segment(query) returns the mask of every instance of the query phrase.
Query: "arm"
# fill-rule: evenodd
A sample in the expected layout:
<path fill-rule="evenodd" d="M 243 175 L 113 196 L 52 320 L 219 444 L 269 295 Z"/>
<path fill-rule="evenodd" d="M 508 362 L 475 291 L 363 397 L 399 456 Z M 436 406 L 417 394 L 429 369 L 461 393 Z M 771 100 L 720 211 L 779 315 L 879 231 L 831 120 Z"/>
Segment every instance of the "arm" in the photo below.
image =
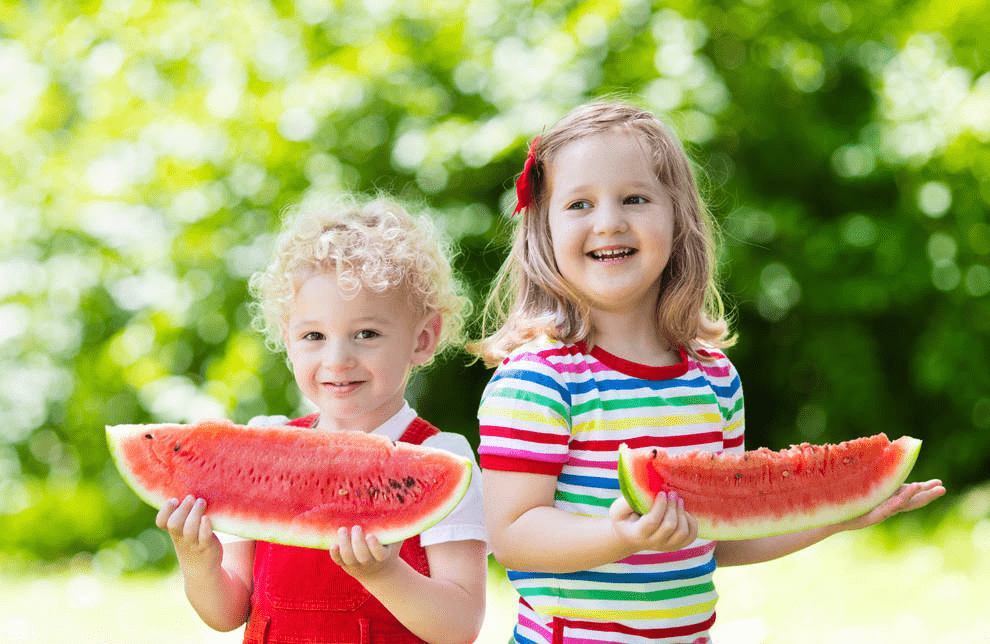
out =
<path fill-rule="evenodd" d="M 205 501 L 188 496 L 180 503 L 173 499 L 161 508 L 156 518 L 156 524 L 170 534 L 182 572 L 187 598 L 205 624 L 218 631 L 230 631 L 244 623 L 249 613 L 255 542 L 251 541 L 239 541 L 222 546 L 214 533 L 209 519 L 205 514 Z"/>
<path fill-rule="evenodd" d="M 485 608 L 487 562 L 485 542 L 476 540 L 452 541 L 430 545 L 425 548 L 431 574 L 428 578 L 416 571 L 398 556 L 401 542 L 382 547 L 374 536 L 365 536 L 359 527 L 354 527 L 349 535 L 346 529 L 341 529 L 340 544 L 330 549 L 331 558 L 362 584 L 373 595 L 407 628 L 418 637 L 432 644 L 466 644 L 474 641 L 481 629 Z"/>
<path fill-rule="evenodd" d="M 641 516 L 633 512 L 621 494 L 612 505 L 608 518 L 580 516 L 553 507 L 557 478 L 548 475 L 494 470 L 486 470 L 483 477 L 486 520 L 493 554 L 500 563 L 513 570 L 547 572 L 574 572 L 617 561 L 642 550 L 674 550 L 685 547 L 695 540 L 698 524 L 685 512 L 681 501 L 658 496 L 649 512 Z M 567 539 L 554 539 L 547 536 L 566 534 Z"/>
<path fill-rule="evenodd" d="M 921 483 L 903 484 L 892 496 L 872 510 L 860 516 L 840 523 L 782 535 L 746 540 L 718 542 L 715 551 L 715 558 L 718 566 L 742 565 L 767 561 L 778 558 L 805 548 L 841 531 L 859 529 L 874 525 L 897 513 L 917 509 L 945 494 L 945 489 L 939 480 L 932 480 Z"/>

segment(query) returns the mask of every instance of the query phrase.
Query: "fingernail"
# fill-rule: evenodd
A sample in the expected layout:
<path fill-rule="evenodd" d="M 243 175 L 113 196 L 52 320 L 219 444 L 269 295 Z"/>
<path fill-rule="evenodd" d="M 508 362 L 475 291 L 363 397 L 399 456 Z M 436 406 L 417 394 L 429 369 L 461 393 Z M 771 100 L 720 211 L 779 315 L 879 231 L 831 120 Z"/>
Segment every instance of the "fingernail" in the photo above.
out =
<path fill-rule="evenodd" d="M 173 506 L 178 505 L 179 502 L 177 498 L 170 498 L 167 503 L 169 506 Z"/>
<path fill-rule="evenodd" d="M 676 492 L 677 491 L 672 491 L 668 493 L 668 500 L 672 503 L 676 504 L 677 503 L 679 498 Z"/>
<path fill-rule="evenodd" d="M 206 503 L 205 499 L 201 498 L 197 499 L 195 503 L 197 507 L 203 507 L 207 504 Z"/>

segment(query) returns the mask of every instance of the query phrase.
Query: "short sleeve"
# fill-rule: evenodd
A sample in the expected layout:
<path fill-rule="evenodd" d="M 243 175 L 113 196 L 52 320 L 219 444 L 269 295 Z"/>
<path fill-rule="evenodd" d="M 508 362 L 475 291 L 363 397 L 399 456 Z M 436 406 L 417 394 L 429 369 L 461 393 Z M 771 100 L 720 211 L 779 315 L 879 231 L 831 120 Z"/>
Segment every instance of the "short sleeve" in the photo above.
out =
<path fill-rule="evenodd" d="M 555 366 L 536 354 L 525 353 L 514 357 L 498 367 L 483 394 L 478 414 L 481 440 L 479 451 L 482 468 L 489 469 L 544 474 L 558 476 L 568 459 L 568 447 L 570 436 L 570 395 L 565 379 Z"/>
<path fill-rule="evenodd" d="M 735 368 L 727 358 L 723 358 L 726 367 L 724 380 L 716 388 L 716 394 L 723 419 L 723 444 L 725 452 L 742 452 L 745 448 L 744 440 L 745 426 L 744 399 L 741 380 Z"/>
<path fill-rule="evenodd" d="M 483 511 L 481 483 L 481 474 L 472 449 L 467 440 L 459 434 L 442 432 L 423 441 L 423 446 L 444 449 L 458 455 L 470 459 L 472 468 L 472 477 L 467 491 L 457 506 L 443 519 L 420 534 L 420 542 L 423 546 L 452 541 L 475 540 L 487 542 Z"/>

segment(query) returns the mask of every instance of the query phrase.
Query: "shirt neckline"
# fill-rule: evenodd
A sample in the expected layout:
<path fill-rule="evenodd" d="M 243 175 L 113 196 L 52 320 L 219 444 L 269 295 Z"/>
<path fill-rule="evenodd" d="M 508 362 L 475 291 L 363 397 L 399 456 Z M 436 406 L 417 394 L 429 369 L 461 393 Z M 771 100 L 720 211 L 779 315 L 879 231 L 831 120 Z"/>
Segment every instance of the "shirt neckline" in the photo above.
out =
<path fill-rule="evenodd" d="M 664 366 L 652 366 L 630 361 L 610 353 L 597 344 L 590 351 L 590 355 L 615 371 L 637 378 L 647 380 L 668 380 L 685 375 L 689 369 L 689 362 L 687 353 L 684 347 L 678 347 L 680 359 L 676 364 Z M 583 353 L 589 353 L 586 345 L 583 341 L 578 343 Z"/>
<path fill-rule="evenodd" d="M 368 433 L 384 436 L 394 442 L 399 439 L 412 421 L 417 417 L 417 413 L 411 407 L 407 401 L 404 401 L 403 407 L 395 414 L 383 423 Z M 315 425 L 319 419 L 319 414 L 316 413 L 313 423 L 313 428 L 319 430 Z"/>

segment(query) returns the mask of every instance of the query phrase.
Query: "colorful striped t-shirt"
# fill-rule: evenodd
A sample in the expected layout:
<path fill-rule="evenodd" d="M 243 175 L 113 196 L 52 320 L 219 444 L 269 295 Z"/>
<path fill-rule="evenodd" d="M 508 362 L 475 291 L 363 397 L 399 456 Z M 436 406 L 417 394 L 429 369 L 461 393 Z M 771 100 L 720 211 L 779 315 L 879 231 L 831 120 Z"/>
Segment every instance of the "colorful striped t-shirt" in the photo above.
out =
<path fill-rule="evenodd" d="M 721 352 L 698 352 L 713 359 L 700 363 L 681 350 L 681 363 L 666 367 L 651 367 L 624 360 L 597 347 L 590 350 L 582 343 L 567 345 L 543 337 L 520 347 L 499 366 L 483 395 L 479 413 L 481 440 L 479 451 L 482 468 L 543 474 L 557 477 L 555 507 L 580 515 L 607 517 L 609 506 L 620 493 L 616 468 L 618 447 L 622 442 L 632 447 L 662 447 L 674 453 L 696 449 L 711 451 L 743 451 L 744 428 L 743 394 L 739 377 L 729 360 Z M 717 595 L 712 582 L 715 542 L 699 539 L 683 550 L 668 553 L 643 551 L 619 561 L 576 573 L 539 573 L 509 570 L 507 574 L 520 595 L 519 618 L 514 635 L 519 644 L 551 642 L 553 628 L 563 629 L 563 643 L 572 644 L 667 642 L 681 644 L 709 643 L 708 630 L 714 621 Z"/>

